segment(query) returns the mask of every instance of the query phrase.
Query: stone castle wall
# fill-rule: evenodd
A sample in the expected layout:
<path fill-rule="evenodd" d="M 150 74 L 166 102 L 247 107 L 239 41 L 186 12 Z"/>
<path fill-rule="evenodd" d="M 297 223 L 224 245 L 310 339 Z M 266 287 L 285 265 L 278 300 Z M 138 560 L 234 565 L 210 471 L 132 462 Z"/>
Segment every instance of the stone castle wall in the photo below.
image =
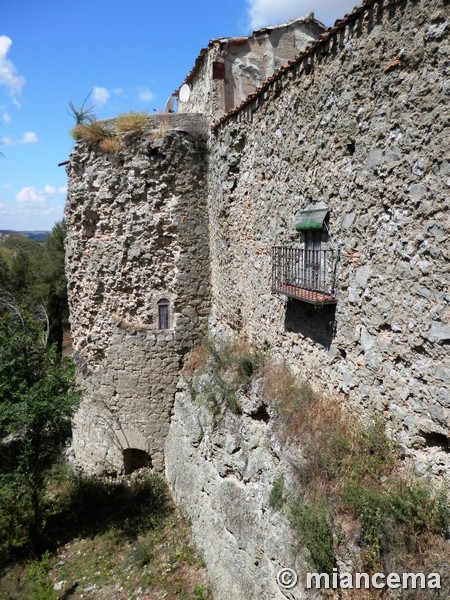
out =
<path fill-rule="evenodd" d="M 292 68 L 216 129 L 210 141 L 208 178 L 213 331 L 243 334 L 261 348 L 268 348 L 324 393 L 337 396 L 361 415 L 381 414 L 419 471 L 450 477 L 449 449 L 449 284 L 448 225 L 450 166 L 448 122 L 449 86 L 449 5 L 444 0 L 410 1 L 378 3 Z M 304 589 L 304 573 L 310 570 L 285 518 L 270 508 L 270 493 L 277 478 L 283 473 L 289 490 L 289 475 L 302 449 L 278 442 L 269 403 L 267 420 L 258 419 L 255 390 L 240 399 L 243 413 L 215 419 L 180 386 L 176 396 L 166 448 L 166 475 L 176 501 L 191 519 L 194 536 L 207 565 L 215 598 L 302 598 L 323 597 Z M 301 247 L 302 239 L 295 229 L 302 210 L 320 204 L 330 208 L 327 247 L 340 251 L 337 279 L 337 306 L 316 307 L 271 293 L 272 246 L 279 245 Z M 295 568 L 301 582 L 292 590 L 282 591 L 276 583 L 276 572 L 283 567 Z"/>
<path fill-rule="evenodd" d="M 170 413 L 181 361 L 206 323 L 209 307 L 208 235 L 205 184 L 205 135 L 203 118 L 198 115 L 153 117 L 145 135 L 125 137 L 117 153 L 108 154 L 86 142 L 79 142 L 73 151 L 69 166 L 69 198 L 66 208 L 68 230 L 67 255 L 67 271 L 72 333 L 76 357 L 82 371 L 81 382 L 86 391 L 74 423 L 74 449 L 77 461 L 90 471 L 118 473 L 124 469 L 124 450 L 133 449 L 147 454 L 149 462 L 160 471 L 163 467 L 163 444 L 169 427 Z M 158 303 L 162 298 L 169 301 L 169 329 L 158 329 Z"/>
<path fill-rule="evenodd" d="M 267 87 L 265 91 L 216 129 L 210 144 L 209 209 L 213 311 L 216 321 L 245 334 L 255 343 L 283 356 L 318 387 L 354 403 L 361 413 L 375 411 L 385 417 L 403 445 L 437 473 L 448 469 L 449 384 L 448 227 L 450 159 L 448 121 L 449 85 L 448 3 L 438 0 L 411 2 L 376 2 L 353 22 L 336 34 Z M 330 209 L 328 247 L 340 251 L 337 282 L 337 307 L 315 307 L 271 293 L 271 250 L 276 245 L 300 246 L 302 239 L 295 229 L 301 210 L 323 203 Z"/>
<path fill-rule="evenodd" d="M 124 449 L 146 452 L 156 469 L 164 468 L 175 499 L 192 520 L 194 534 L 207 562 L 217 598 L 282 598 L 273 578 L 279 566 L 301 567 L 288 524 L 268 509 L 268 498 L 275 478 L 293 464 L 292 457 L 271 433 L 272 414 L 262 419 L 250 398 L 242 399 L 243 415 L 226 415 L 219 424 L 177 384 L 184 355 L 197 339 L 209 316 L 209 329 L 237 332 L 282 358 L 320 390 L 338 396 L 361 414 L 381 413 L 403 447 L 422 469 L 448 477 L 449 373 L 448 223 L 450 168 L 448 125 L 449 0 L 377 0 L 275 79 L 210 133 L 206 152 L 205 120 L 199 115 L 173 115 L 153 120 L 153 133 L 127 138 L 116 155 L 107 155 L 82 143 L 76 145 L 69 167 L 68 238 L 68 274 L 74 344 L 87 392 L 75 420 L 74 445 L 78 461 L 95 472 L 118 472 L 124 469 Z M 340 253 L 337 274 L 337 306 L 316 307 L 271 293 L 272 246 L 301 246 L 302 239 L 295 229 L 302 209 L 324 205 L 330 210 L 327 247 Z M 159 330 L 157 324 L 157 302 L 163 297 L 171 302 L 171 329 Z"/>

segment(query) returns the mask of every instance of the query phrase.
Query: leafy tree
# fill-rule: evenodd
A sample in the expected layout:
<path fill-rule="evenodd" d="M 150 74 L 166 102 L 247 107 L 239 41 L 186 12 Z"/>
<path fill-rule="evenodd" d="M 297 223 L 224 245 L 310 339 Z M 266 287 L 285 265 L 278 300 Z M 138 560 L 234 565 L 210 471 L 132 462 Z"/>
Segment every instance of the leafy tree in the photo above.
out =
<path fill-rule="evenodd" d="M 60 359 L 54 346 L 48 348 L 48 319 L 42 310 L 33 315 L 16 304 L 11 295 L 4 293 L 0 296 L 0 512 L 0 532 L 10 544 L 20 546 L 29 543 L 32 552 L 37 551 L 45 519 L 44 489 L 48 472 L 60 452 L 70 430 L 70 419 L 79 402 L 79 393 L 75 385 L 75 369 L 73 361 L 67 357 Z"/>
<path fill-rule="evenodd" d="M 9 278 L 10 289 L 14 291 L 14 295 L 19 301 L 23 302 L 29 295 L 31 287 L 35 280 L 35 274 L 33 271 L 29 254 L 22 250 L 20 250 L 13 259 L 10 269 Z"/>
<path fill-rule="evenodd" d="M 61 356 L 62 350 L 63 338 L 64 330 L 68 328 L 69 320 L 69 313 L 67 293 L 67 281 L 65 273 L 65 247 L 64 247 L 67 230 L 65 219 L 55 224 L 51 232 L 45 241 L 45 248 L 47 257 L 47 273 L 45 278 L 48 288 L 46 305 L 50 324 L 49 337 L 48 341 L 49 345 L 56 343 L 58 352 Z"/>
<path fill-rule="evenodd" d="M 66 223 L 64 219 L 55 224 L 52 230 L 43 243 L 30 240 L 19 235 L 11 236 L 7 239 L 9 256 L 7 261 L 0 254 L 0 288 L 11 293 L 17 302 L 31 306 L 39 304 L 45 306 L 50 326 L 48 338 L 49 345 L 56 343 L 57 351 L 61 356 L 64 330 L 69 327 L 69 314 L 67 294 L 67 282 L 65 274 L 65 251 Z"/>
<path fill-rule="evenodd" d="M 61 286 L 65 286 L 65 241 L 67 233 L 67 227 L 65 219 L 63 219 L 55 224 L 50 234 L 46 238 L 44 244 L 48 257 L 51 275 L 53 279 L 57 279 Z"/>
<path fill-rule="evenodd" d="M 2 255 L 0 255 L 0 288 L 2 289 L 9 290 L 10 288 L 10 283 L 9 268 L 8 264 Z"/>
<path fill-rule="evenodd" d="M 64 289 L 62 293 L 58 291 L 54 283 L 52 282 L 49 287 L 47 302 L 47 308 L 49 319 L 48 346 L 55 345 L 58 356 L 62 355 L 63 346 L 64 326 L 65 303 L 67 296 Z"/>

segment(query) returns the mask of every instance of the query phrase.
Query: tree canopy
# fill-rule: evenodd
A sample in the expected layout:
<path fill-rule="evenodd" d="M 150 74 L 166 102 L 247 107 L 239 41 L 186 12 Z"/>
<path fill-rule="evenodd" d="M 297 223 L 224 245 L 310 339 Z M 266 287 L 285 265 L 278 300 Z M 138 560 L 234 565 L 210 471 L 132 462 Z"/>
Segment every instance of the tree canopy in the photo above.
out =
<path fill-rule="evenodd" d="M 69 357 L 62 357 L 62 339 L 64 327 L 68 327 L 68 315 L 64 257 L 65 221 L 56 224 L 44 243 L 32 242 L 19 236 L 8 237 L 0 248 L 0 294 L 0 541 L 9 546 L 25 546 L 36 551 L 44 525 L 47 506 L 44 496 L 46 478 L 70 433 L 70 419 L 78 404 L 80 394 L 75 385 L 75 365 Z"/>

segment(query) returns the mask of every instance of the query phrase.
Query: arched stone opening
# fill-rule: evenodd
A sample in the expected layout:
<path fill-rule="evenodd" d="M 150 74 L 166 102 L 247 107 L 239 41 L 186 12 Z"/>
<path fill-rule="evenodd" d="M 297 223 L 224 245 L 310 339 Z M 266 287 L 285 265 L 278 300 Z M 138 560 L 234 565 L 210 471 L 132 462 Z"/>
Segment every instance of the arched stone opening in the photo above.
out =
<path fill-rule="evenodd" d="M 123 459 L 124 471 L 125 475 L 128 475 L 139 469 L 144 467 L 151 468 L 152 464 L 151 459 L 148 453 L 142 450 L 135 448 L 127 448 L 123 450 Z"/>

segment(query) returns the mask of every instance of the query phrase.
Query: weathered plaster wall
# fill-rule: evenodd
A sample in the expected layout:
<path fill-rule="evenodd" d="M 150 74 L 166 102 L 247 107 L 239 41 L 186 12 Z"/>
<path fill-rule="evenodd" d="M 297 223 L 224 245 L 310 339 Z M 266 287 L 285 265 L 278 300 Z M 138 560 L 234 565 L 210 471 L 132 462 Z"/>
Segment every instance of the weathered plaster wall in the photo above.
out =
<path fill-rule="evenodd" d="M 290 61 L 303 49 L 324 32 L 325 28 L 311 16 L 292 21 L 285 25 L 265 29 L 255 35 L 236 40 L 232 38 L 224 47 L 225 64 L 225 112 L 233 109 L 241 103 L 279 69 Z"/>
<path fill-rule="evenodd" d="M 311 15 L 282 25 L 264 29 L 249 36 L 238 38 L 225 38 L 211 41 L 207 49 L 202 51 L 202 56 L 197 59 L 198 64 L 193 75 L 186 80 L 191 89 L 189 101 L 185 103 L 179 102 L 179 111 L 183 113 L 203 113 L 211 123 L 216 121 L 228 111 L 239 105 L 277 70 L 291 60 L 304 48 L 321 34 L 326 28 Z M 213 76 L 215 62 L 223 63 L 224 75 L 222 79 Z"/>
<path fill-rule="evenodd" d="M 224 79 L 213 79 L 212 75 L 213 71 L 213 63 L 223 61 L 223 57 L 219 41 L 211 41 L 207 49 L 202 50 L 203 57 L 196 59 L 199 61 L 198 68 L 193 78 L 188 78 L 188 83 L 190 87 L 190 94 L 188 102 L 184 102 L 178 101 L 178 111 L 185 114 L 194 113 L 202 113 L 210 124 L 216 121 L 225 113 L 225 100 Z"/>
<path fill-rule="evenodd" d="M 71 156 L 69 167 L 69 190 L 66 214 L 68 229 L 67 252 L 67 270 L 72 334 L 76 358 L 82 369 L 81 383 L 87 390 L 75 419 L 73 444 L 77 461 L 87 469 L 103 472 L 121 472 L 123 465 L 122 450 L 132 448 L 147 452 L 155 469 L 163 469 L 163 450 L 181 359 L 193 344 L 209 313 L 208 229 L 206 212 L 204 120 L 201 115 L 152 117 L 147 133 L 143 135 L 125 137 L 118 152 L 110 155 L 84 142 L 77 143 Z M 164 297 L 170 301 L 170 329 L 159 329 L 157 302 Z"/>
<path fill-rule="evenodd" d="M 448 222 L 450 170 L 449 141 L 449 6 L 444 0 L 410 1 L 376 3 L 361 17 L 291 69 L 240 112 L 216 129 L 210 148 L 209 203 L 213 313 L 219 322 L 249 336 L 256 344 L 270 346 L 318 386 L 351 402 L 362 412 L 382 412 L 404 447 L 435 473 L 448 472 L 449 395 Z M 330 208 L 329 246 L 341 250 L 336 317 L 330 309 L 315 309 L 271 294 L 271 248 L 275 245 L 299 245 L 299 235 L 294 230 L 301 209 L 322 202 Z"/>

